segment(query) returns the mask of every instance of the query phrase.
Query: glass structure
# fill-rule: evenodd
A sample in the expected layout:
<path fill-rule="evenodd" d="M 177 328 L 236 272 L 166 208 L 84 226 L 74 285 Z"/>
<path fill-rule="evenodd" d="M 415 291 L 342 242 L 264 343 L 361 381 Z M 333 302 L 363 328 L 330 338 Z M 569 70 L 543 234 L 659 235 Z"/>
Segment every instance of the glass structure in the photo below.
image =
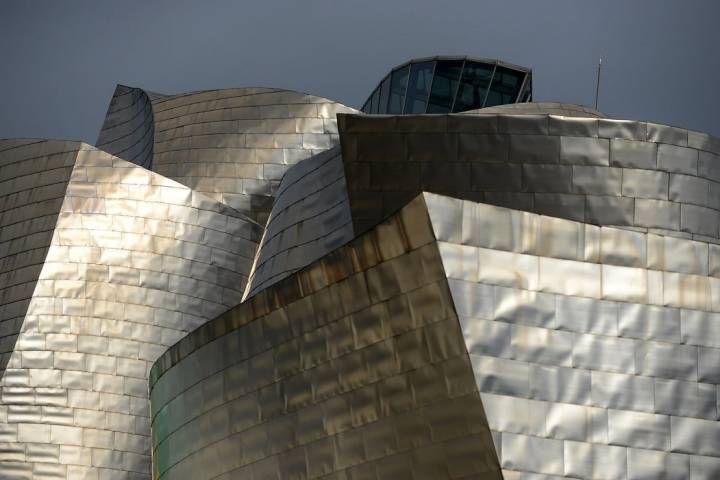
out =
<path fill-rule="evenodd" d="M 393 69 L 379 84 L 364 104 L 360 111 L 371 114 L 401 114 L 444 113 L 459 112 L 506 104 L 532 101 L 532 70 L 494 60 L 475 59 L 467 57 L 432 57 L 432 58 L 412 60 Z"/>

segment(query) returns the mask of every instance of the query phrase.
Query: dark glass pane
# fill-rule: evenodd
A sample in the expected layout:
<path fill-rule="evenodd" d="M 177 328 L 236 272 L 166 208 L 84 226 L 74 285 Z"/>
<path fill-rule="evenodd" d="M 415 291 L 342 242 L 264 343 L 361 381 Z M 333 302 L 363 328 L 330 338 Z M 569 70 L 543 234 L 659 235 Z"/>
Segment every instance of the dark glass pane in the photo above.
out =
<path fill-rule="evenodd" d="M 498 66 L 496 70 L 488 96 L 484 106 L 493 106 L 514 103 L 517 99 L 524 75 L 524 73 L 516 71 L 503 67 Z"/>
<path fill-rule="evenodd" d="M 378 113 L 378 102 L 379 98 L 380 90 L 379 88 L 376 88 L 371 97 L 371 102 L 370 113 L 374 114 Z"/>
<path fill-rule="evenodd" d="M 460 112 L 474 109 L 481 108 L 491 79 L 493 69 L 493 65 L 471 62 L 466 62 L 463 72 L 456 100 L 453 108 L 453 112 Z"/>
<path fill-rule="evenodd" d="M 417 113 L 425 113 L 426 106 L 433 72 L 434 62 L 413 63 L 408 81 L 407 96 L 406 94 L 404 113 L 408 114 Z"/>
<path fill-rule="evenodd" d="M 390 76 L 387 76 L 383 81 L 380 87 L 380 94 L 378 108 L 378 113 L 382 114 L 387 113 L 387 109 L 388 99 L 390 87 Z"/>
<path fill-rule="evenodd" d="M 455 61 L 438 61 L 435 70 L 433 78 L 430 96 L 428 100 L 427 113 L 445 113 L 450 112 L 455 94 L 457 89 L 459 78 L 462 70 L 463 60 Z"/>
<path fill-rule="evenodd" d="M 400 114 L 403 112 L 403 108 L 407 83 L 409 68 L 411 67 L 407 66 L 392 72 L 391 77 L 390 95 L 387 113 L 392 114 Z"/>
<path fill-rule="evenodd" d="M 368 98 L 363 106 L 362 105 L 361 111 L 365 113 L 370 113 L 370 98 Z"/>

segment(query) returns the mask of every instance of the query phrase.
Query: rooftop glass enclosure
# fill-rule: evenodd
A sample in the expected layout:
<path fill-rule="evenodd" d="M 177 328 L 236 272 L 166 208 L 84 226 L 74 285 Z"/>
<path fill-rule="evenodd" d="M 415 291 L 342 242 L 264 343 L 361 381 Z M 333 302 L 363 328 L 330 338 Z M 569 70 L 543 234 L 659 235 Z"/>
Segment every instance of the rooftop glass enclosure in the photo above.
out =
<path fill-rule="evenodd" d="M 511 103 L 528 102 L 532 100 L 532 74 L 531 70 L 494 60 L 473 59 L 465 57 L 432 57 L 432 58 L 413 60 L 395 68 L 380 82 L 361 109 L 364 113 L 377 114 L 410 114 L 458 112 Z"/>

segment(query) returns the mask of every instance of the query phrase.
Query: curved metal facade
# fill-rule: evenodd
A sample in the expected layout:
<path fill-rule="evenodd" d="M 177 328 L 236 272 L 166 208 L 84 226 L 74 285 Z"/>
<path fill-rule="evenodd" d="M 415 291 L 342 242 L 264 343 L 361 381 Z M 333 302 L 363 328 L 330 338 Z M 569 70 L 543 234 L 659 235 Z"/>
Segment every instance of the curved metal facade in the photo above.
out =
<path fill-rule="evenodd" d="M 246 297 L 251 296 L 330 252 L 353 238 L 353 230 L 342 159 L 338 146 L 302 162 L 288 170 L 282 181 L 256 257 L 247 287 Z"/>
<path fill-rule="evenodd" d="M 152 169 L 153 159 L 154 125 L 152 99 L 159 96 L 143 91 L 142 89 L 118 85 L 113 95 L 102 127 L 97 142 L 97 147 L 102 150 L 148 169 Z"/>
<path fill-rule="evenodd" d="M 41 142 L 0 152 L 3 165 L 15 159 L 29 168 L 61 162 L 61 170 L 33 176 L 28 186 L 38 203 L 31 205 L 47 214 L 48 223 L 40 216 L 32 227 L 40 226 L 49 245 L 40 249 L 37 268 L 14 270 L 15 279 L 22 273 L 30 287 L 27 309 L 15 323 L 19 332 L 0 384 L 2 448 L 0 478 L 148 478 L 150 469 L 147 376 L 150 365 L 162 352 L 189 331 L 239 302 L 260 234 L 260 227 L 231 209 L 177 183 L 88 146 L 58 142 Z M 50 201 L 42 201 L 43 184 L 55 181 L 58 186 Z M 28 210 L 20 204 L 5 213 L 3 218 L 22 217 Z M 22 239 L 29 247 L 35 231 L 29 228 Z M 19 154 L 30 159 L 20 162 Z"/>
<path fill-rule="evenodd" d="M 38 277 L 52 240 L 54 228 L 58 218 L 73 167 L 77 150 L 80 146 L 79 142 L 29 140 L 0 140 L 0 378 L 3 373 L 13 350 L 35 288 Z"/>
<path fill-rule="evenodd" d="M 430 57 L 412 60 L 394 68 L 379 84 L 361 108 L 362 112 L 370 114 L 411 114 L 460 112 L 498 105 L 532 101 L 532 74 L 531 70 L 497 60 L 479 59 L 468 57 Z"/>
<path fill-rule="evenodd" d="M 120 157 L 146 167 L 236 209 L 262 224 L 266 222 L 280 180 L 290 166 L 337 144 L 336 112 L 353 113 L 354 109 L 326 99 L 298 92 L 267 88 L 249 88 L 203 91 L 169 96 L 155 94 L 134 88 L 118 86 L 111 102 L 106 121 L 98 141 L 100 147 Z"/>
<path fill-rule="evenodd" d="M 0 388 L 0 478 L 204 478 L 447 479 L 666 478 L 712 479 L 720 477 L 720 158 L 720 140 L 698 132 L 651 123 L 610 119 L 590 108 L 556 103 L 515 104 L 445 115 L 349 115 L 348 108 L 328 100 L 283 90 L 248 88 L 163 96 L 119 85 L 100 136 L 102 146 L 127 160 L 74 141 L 0 140 Z M 434 85 L 452 57 L 408 63 L 408 78 L 422 66 Z M 408 80 L 402 97 L 421 99 L 411 109 L 441 104 L 429 83 L 426 96 Z"/>
<path fill-rule="evenodd" d="M 396 216 L 305 269 L 280 282 L 185 337 L 156 363 L 151 374 L 154 479 L 189 478 L 502 478 L 468 356 L 422 198 L 417 200 Z"/>

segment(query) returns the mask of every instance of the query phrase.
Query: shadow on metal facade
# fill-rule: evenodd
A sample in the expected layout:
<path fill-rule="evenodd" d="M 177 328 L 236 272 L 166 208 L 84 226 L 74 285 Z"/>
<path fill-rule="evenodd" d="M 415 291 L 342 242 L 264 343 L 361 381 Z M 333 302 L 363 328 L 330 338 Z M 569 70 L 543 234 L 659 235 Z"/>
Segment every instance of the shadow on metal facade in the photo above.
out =
<path fill-rule="evenodd" d="M 347 115 L 353 110 L 331 101 L 295 92 L 263 88 L 205 91 L 168 97 L 118 85 L 98 142 L 113 155 L 74 141 L 0 140 L 0 437 L 1 478 L 218 478 L 437 479 L 672 478 L 711 479 L 720 477 L 720 231 L 720 140 L 701 133 L 652 123 L 610 119 L 587 107 L 553 103 L 514 104 L 450 115 Z"/>
<path fill-rule="evenodd" d="M 190 334 L 165 354 L 152 369 L 152 385 L 154 478 L 501 478 L 491 438 L 442 265 L 422 198 L 418 198 L 394 217 L 317 262 L 268 289 Z"/>
<path fill-rule="evenodd" d="M 203 91 L 169 96 L 155 94 L 134 88 L 118 86 L 112 100 L 98 143 L 100 147 L 119 157 L 146 167 L 226 204 L 264 224 L 267 219 L 279 182 L 289 166 L 338 144 L 336 112 L 352 113 L 356 110 L 326 99 L 298 92 L 267 88 L 249 88 Z"/>

